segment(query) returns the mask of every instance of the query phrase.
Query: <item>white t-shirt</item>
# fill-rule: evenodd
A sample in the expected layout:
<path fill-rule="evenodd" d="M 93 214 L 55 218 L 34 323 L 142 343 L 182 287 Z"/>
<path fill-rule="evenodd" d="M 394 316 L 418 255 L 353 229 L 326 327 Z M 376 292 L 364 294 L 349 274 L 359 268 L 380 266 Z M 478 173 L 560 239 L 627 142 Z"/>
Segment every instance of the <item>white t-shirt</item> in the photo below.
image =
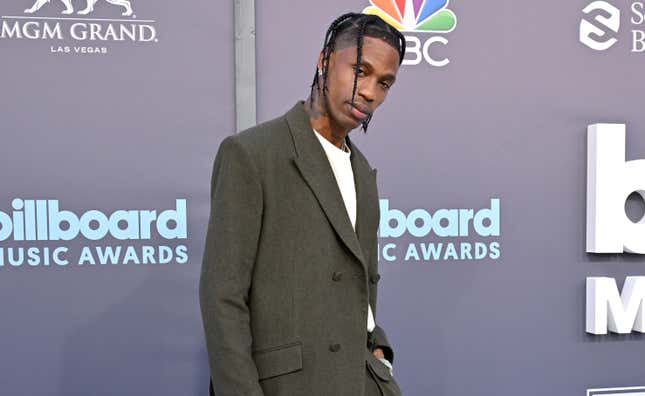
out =
<path fill-rule="evenodd" d="M 344 202 L 345 207 L 353 228 L 355 229 L 357 210 L 356 194 L 353 170 L 352 170 L 350 158 L 351 152 L 343 141 L 344 150 L 337 147 L 318 132 L 314 130 L 316 136 L 320 142 L 326 154 L 332 169 Z M 368 302 L 367 331 L 372 332 L 376 326 L 371 308 Z"/>

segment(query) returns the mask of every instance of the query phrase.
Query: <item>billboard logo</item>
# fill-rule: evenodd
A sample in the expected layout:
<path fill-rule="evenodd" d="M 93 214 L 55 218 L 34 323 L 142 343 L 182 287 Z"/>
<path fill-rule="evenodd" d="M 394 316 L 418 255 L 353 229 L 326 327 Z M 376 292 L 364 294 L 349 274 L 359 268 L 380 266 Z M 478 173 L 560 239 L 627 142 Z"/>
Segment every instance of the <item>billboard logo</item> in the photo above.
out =
<path fill-rule="evenodd" d="M 456 28 L 457 18 L 453 11 L 447 8 L 449 0 L 370 0 L 371 5 L 364 9 L 362 13 L 376 15 L 398 30 L 404 33 L 438 33 L 443 34 L 451 32 Z M 430 52 L 434 44 L 448 45 L 448 41 L 444 36 L 440 35 L 431 36 L 423 41 L 415 35 L 405 35 L 407 47 L 406 54 L 413 57 L 406 57 L 403 62 L 404 65 L 418 65 L 423 60 L 435 67 L 444 67 L 450 62 L 448 58 L 438 59 Z"/>
<path fill-rule="evenodd" d="M 11 211 L 0 211 L 0 268 L 75 266 L 115 265 L 132 264 L 138 265 L 176 263 L 183 264 L 188 262 L 188 246 L 184 244 L 187 237 L 187 199 L 176 199 L 174 208 L 163 210 L 117 210 L 109 213 L 97 210 L 90 210 L 79 213 L 61 209 L 59 200 L 29 200 L 16 198 L 11 201 Z"/>
<path fill-rule="evenodd" d="M 625 204 L 629 195 L 635 192 L 645 198 L 645 160 L 625 161 L 625 145 L 626 133 L 624 124 L 595 124 L 588 127 L 587 183 L 587 206 L 586 251 L 590 253 L 621 253 L 625 252 L 645 254 L 645 215 L 638 222 L 632 222 L 625 212 Z"/>
<path fill-rule="evenodd" d="M 637 222 L 630 221 L 625 211 L 625 204 L 628 196 L 635 192 L 645 198 L 645 160 L 626 161 L 625 156 L 626 128 L 624 124 L 595 124 L 588 126 L 587 145 L 587 206 L 586 251 L 590 253 L 621 253 L 625 252 L 645 254 L 645 215 Z M 620 293 L 615 279 L 607 277 L 588 277 L 586 281 L 586 332 L 595 335 L 604 335 L 609 331 L 620 334 L 628 334 L 633 331 L 645 333 L 645 276 L 628 276 Z M 643 393 L 623 393 L 626 394 L 643 395 Z"/>
<path fill-rule="evenodd" d="M 422 208 L 414 209 L 406 213 L 403 210 L 392 208 L 388 199 L 380 199 L 379 250 L 379 261 L 382 257 L 386 261 L 452 261 L 481 260 L 488 258 L 494 260 L 500 258 L 501 248 L 498 238 L 500 234 L 500 199 L 492 198 L 488 206 L 480 209 L 440 209 L 430 212 Z"/>
<path fill-rule="evenodd" d="M 99 240 L 105 238 L 108 234 L 119 240 L 151 240 L 153 227 L 163 239 L 186 239 L 187 233 L 186 199 L 176 199 L 176 208 L 163 211 L 159 213 L 155 210 L 119 210 L 107 215 L 97 210 L 90 210 L 79 216 L 71 211 L 59 210 L 59 200 L 24 200 L 17 198 L 12 201 L 12 216 L 0 210 L 0 241 L 5 241 L 11 237 L 15 241 L 70 241 L 81 235 L 89 240 Z"/>
<path fill-rule="evenodd" d="M 109 3 L 115 5 L 120 6 L 124 8 L 123 16 L 132 16 L 133 14 L 131 3 L 129 0 L 105 0 Z M 35 12 L 39 10 L 46 4 L 52 0 L 36 0 L 33 6 L 24 12 L 30 14 Z M 85 9 L 78 12 L 78 14 L 83 15 L 91 14 L 94 10 L 94 6 L 99 0 L 87 0 L 87 5 Z M 60 0 L 66 8 L 62 13 L 65 14 L 72 14 L 74 11 L 71 0 Z"/>
<path fill-rule="evenodd" d="M 381 215 L 379 233 L 381 237 L 400 237 L 406 232 L 415 237 L 425 237 L 431 232 L 441 237 L 464 237 L 469 236 L 471 227 L 478 236 L 500 236 L 500 204 L 499 199 L 491 199 L 490 208 L 483 208 L 476 212 L 472 209 L 440 209 L 432 214 L 423 209 L 415 209 L 406 215 L 403 211 L 389 208 L 389 200 L 383 198 L 380 202 L 380 211 Z"/>
<path fill-rule="evenodd" d="M 599 51 L 603 51 L 608 49 L 616 43 L 617 39 L 613 37 L 605 37 L 612 33 L 609 32 L 617 33 L 620 27 L 620 10 L 611 4 L 605 1 L 594 1 L 581 10 L 586 16 L 591 13 L 601 11 L 593 19 L 599 26 L 583 18 L 580 23 L 579 38 L 581 43 L 592 49 Z"/>

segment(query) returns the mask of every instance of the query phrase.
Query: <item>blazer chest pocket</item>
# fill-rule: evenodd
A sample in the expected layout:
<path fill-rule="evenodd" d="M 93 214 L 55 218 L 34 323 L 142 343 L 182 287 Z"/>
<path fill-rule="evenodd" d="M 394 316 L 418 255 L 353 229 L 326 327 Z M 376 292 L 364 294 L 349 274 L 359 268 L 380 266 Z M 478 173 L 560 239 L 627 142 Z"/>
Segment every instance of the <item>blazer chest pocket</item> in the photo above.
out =
<path fill-rule="evenodd" d="M 258 372 L 260 380 L 266 379 L 298 371 L 302 369 L 302 342 L 296 342 L 264 349 L 260 349 L 253 352 L 253 356 Z"/>

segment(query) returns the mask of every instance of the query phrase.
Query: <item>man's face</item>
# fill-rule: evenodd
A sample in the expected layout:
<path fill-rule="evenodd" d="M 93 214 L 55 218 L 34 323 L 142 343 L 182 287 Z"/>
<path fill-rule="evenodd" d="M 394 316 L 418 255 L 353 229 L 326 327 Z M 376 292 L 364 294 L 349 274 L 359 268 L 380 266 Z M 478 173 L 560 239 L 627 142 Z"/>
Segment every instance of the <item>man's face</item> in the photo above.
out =
<path fill-rule="evenodd" d="M 327 113 L 333 126 L 349 131 L 357 127 L 382 104 L 390 88 L 394 83 L 399 66 L 399 54 L 392 46 L 380 39 L 364 36 L 363 40 L 361 64 L 358 74 L 357 87 L 353 106 L 352 102 L 352 95 L 357 54 L 356 45 L 341 47 L 333 51 L 330 57 L 327 81 Z M 319 61 L 319 68 L 323 66 Z"/>

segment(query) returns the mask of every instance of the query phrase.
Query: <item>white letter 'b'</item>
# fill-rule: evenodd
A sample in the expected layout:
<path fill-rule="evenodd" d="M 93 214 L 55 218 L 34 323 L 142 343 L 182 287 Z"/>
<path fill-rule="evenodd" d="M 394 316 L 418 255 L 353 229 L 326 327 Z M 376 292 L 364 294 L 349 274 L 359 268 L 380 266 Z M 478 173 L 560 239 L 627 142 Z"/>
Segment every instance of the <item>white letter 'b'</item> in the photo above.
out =
<path fill-rule="evenodd" d="M 587 228 L 586 251 L 590 253 L 620 253 L 624 251 L 641 254 L 645 254 L 645 216 L 635 224 L 627 216 L 624 208 L 627 197 L 633 192 L 638 192 L 645 200 L 645 160 L 625 161 L 625 124 L 595 124 L 588 127 L 587 187 Z"/>

